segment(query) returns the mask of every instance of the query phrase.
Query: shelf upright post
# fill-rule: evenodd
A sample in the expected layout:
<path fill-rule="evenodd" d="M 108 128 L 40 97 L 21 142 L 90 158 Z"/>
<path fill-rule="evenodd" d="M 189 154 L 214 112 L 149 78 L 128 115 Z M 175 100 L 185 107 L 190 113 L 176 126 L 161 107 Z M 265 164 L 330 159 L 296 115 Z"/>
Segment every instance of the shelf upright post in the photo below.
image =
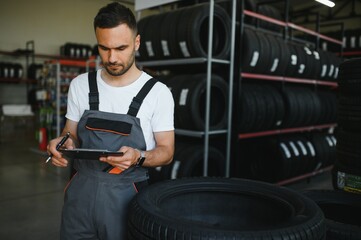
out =
<path fill-rule="evenodd" d="M 206 94 L 205 124 L 204 143 L 204 153 L 203 176 L 207 176 L 208 174 L 208 161 L 209 139 L 209 132 L 210 114 L 211 80 L 212 60 L 213 52 L 212 54 L 213 36 L 213 28 L 214 6 L 214 0 L 210 0 L 209 17 L 209 25 L 208 46 L 207 67 L 207 73 Z"/>
<path fill-rule="evenodd" d="M 289 37 L 293 35 L 289 33 L 288 22 L 289 24 L 289 0 L 285 0 L 284 11 L 284 20 L 286 24 L 284 27 L 284 39 L 287 40 L 288 40 Z"/>
<path fill-rule="evenodd" d="M 86 62 L 86 72 L 89 72 L 90 70 L 90 65 L 93 61 L 95 64 L 95 70 L 96 72 L 99 68 L 100 70 L 100 63 L 101 61 L 99 56 L 98 55 L 95 59 L 91 59 L 90 61 L 89 58 Z"/>
<path fill-rule="evenodd" d="M 320 49 L 319 48 L 319 44 L 320 36 L 319 38 L 320 28 L 320 16 L 319 11 L 316 15 L 316 31 L 318 34 L 316 35 L 315 46 L 316 46 L 315 49 L 316 50 Z"/>
<path fill-rule="evenodd" d="M 34 40 L 31 40 L 26 42 L 26 50 L 30 52 L 26 52 L 26 63 L 24 71 L 24 75 L 27 79 L 28 74 L 28 70 L 30 65 L 29 60 L 30 55 L 31 57 L 31 63 L 33 64 L 35 61 L 35 44 Z M 27 83 L 26 86 L 27 94 L 29 94 L 29 83 Z"/>
<path fill-rule="evenodd" d="M 61 80 L 60 71 L 60 63 L 57 61 L 55 65 L 56 67 L 56 136 L 60 136 L 60 100 L 60 84 Z"/>
<path fill-rule="evenodd" d="M 228 110 L 227 127 L 226 154 L 226 158 L 225 177 L 230 177 L 230 166 L 231 152 L 232 130 L 232 119 L 233 119 L 232 115 L 233 111 L 232 112 L 233 106 L 233 93 L 234 75 L 234 71 L 235 49 L 236 28 L 236 24 L 237 21 L 236 16 L 240 14 L 239 13 L 236 9 L 238 9 L 237 6 L 236 0 L 232 0 L 232 4 L 231 27 L 231 37 L 230 56 L 229 77 Z"/>
<path fill-rule="evenodd" d="M 230 146 L 230 155 L 226 156 L 233 160 L 232 162 L 230 161 L 227 174 L 231 174 L 230 171 L 230 167 L 231 163 L 234 166 L 233 169 L 239 169 L 241 165 L 239 160 L 240 153 L 239 149 L 238 126 L 238 110 L 237 104 L 232 104 L 233 102 L 237 103 L 238 99 L 238 95 L 241 93 L 242 69 L 242 48 L 243 42 L 244 20 L 245 16 L 244 11 L 244 0 L 240 1 L 236 0 L 233 6 L 233 13 L 236 16 L 232 16 L 232 24 L 235 24 L 234 36 L 233 38 L 235 43 L 233 51 L 231 49 L 231 59 L 234 51 L 233 60 L 231 63 L 233 71 L 233 79 L 229 81 L 232 86 L 232 92 L 229 93 L 232 100 L 229 104 L 231 104 L 229 110 L 233 112 L 228 115 L 232 117 L 229 120 L 229 125 L 231 121 L 232 128 L 228 127 L 228 133 L 231 139 Z M 239 22 L 239 26 L 236 26 L 237 22 Z M 233 171 L 232 175 L 236 173 Z"/>

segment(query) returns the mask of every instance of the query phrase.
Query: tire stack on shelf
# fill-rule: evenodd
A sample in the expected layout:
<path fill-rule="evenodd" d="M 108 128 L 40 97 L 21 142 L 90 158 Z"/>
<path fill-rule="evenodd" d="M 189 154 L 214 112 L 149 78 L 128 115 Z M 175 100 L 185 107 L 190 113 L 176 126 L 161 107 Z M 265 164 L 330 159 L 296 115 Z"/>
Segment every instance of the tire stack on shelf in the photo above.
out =
<path fill-rule="evenodd" d="M 361 31 L 360 27 L 355 29 L 348 29 L 344 31 L 344 35 L 342 40 L 343 42 L 343 51 L 346 52 L 361 51 Z M 326 41 L 321 41 L 320 44 L 321 48 L 326 51 L 338 52 L 339 51 L 339 47 L 334 44 L 330 43 Z M 328 32 L 324 35 L 337 39 L 341 39 L 342 35 L 342 31 L 331 31 L 333 32 Z"/>
<path fill-rule="evenodd" d="M 285 105 L 281 93 L 278 88 L 272 85 L 266 84 L 243 83 L 240 87 L 240 93 L 238 97 L 237 105 L 239 106 L 238 117 L 238 128 L 240 132 L 249 132 L 280 128 L 281 125 L 285 116 Z"/>
<path fill-rule="evenodd" d="M 174 59 L 185 58 L 208 57 L 208 30 L 209 4 L 205 3 L 179 9 L 155 15 L 148 16 L 141 19 L 138 23 L 138 30 L 142 39 L 142 43 L 138 52 L 137 59 L 144 61 L 163 59 Z M 224 59 L 229 55 L 230 47 L 230 19 L 226 11 L 216 4 L 214 7 L 213 51 L 213 57 L 219 59 Z"/>
<path fill-rule="evenodd" d="M 195 177 L 203 175 L 203 169 L 204 149 L 202 144 L 200 143 L 190 141 L 190 142 L 179 140 L 176 144 L 175 149 L 175 153 L 173 161 L 170 165 L 161 168 L 160 171 L 161 180 L 172 179 L 176 179 L 188 177 Z M 219 177 L 224 176 L 225 170 L 225 157 L 221 150 L 214 146 L 210 145 L 208 153 L 209 154 L 208 163 L 208 175 L 214 177 Z"/>
<path fill-rule="evenodd" d="M 63 57 L 64 56 L 72 58 L 82 58 L 86 59 L 92 56 L 92 48 L 91 46 L 87 44 L 73 43 L 66 43 L 60 47 L 60 53 Z"/>
<path fill-rule="evenodd" d="M 332 123 L 336 122 L 337 114 L 337 103 L 336 94 L 329 90 L 321 89 L 316 92 L 305 86 L 287 85 L 280 90 L 278 86 L 265 83 L 260 83 L 244 82 L 240 87 L 240 92 L 237 104 L 239 105 L 238 118 L 238 129 L 240 133 L 245 133 L 261 131 L 284 128 L 298 127 Z"/>
<path fill-rule="evenodd" d="M 144 17 L 138 23 L 138 31 L 141 36 L 142 43 L 136 57 L 140 61 L 167 60 L 181 59 L 208 58 L 209 1 L 206 3 L 198 4 L 159 14 Z M 203 132 L 205 128 L 205 120 L 207 76 L 203 66 L 195 64 L 187 64 L 183 66 L 185 71 L 181 71 L 175 66 L 170 67 L 171 71 L 169 75 L 158 78 L 169 87 L 173 95 L 175 103 L 175 128 L 181 130 Z M 185 141 L 177 136 L 174 160 L 171 165 L 164 167 L 150 170 L 150 182 L 156 182 L 161 180 L 203 175 L 204 146 L 201 140 L 190 137 Z M 224 130 L 226 126 L 226 121 L 228 101 L 228 84 L 222 73 L 213 70 L 210 79 L 211 89 L 209 130 Z M 230 50 L 230 18 L 227 12 L 217 4 L 214 5 L 214 13 L 213 44 L 212 52 L 215 59 L 228 59 Z M 224 176 L 225 170 L 225 157 L 220 149 L 210 144 L 208 148 L 208 176 Z"/>
<path fill-rule="evenodd" d="M 20 64 L 16 63 L 4 62 L 0 62 L 0 78 L 9 79 L 10 81 L 14 80 L 18 80 L 22 78 L 24 73 L 23 66 Z"/>
<path fill-rule="evenodd" d="M 360 68 L 361 64 L 361 58 L 355 58 L 357 59 L 348 60 L 341 64 L 339 79 L 338 77 L 339 91 L 338 120 L 338 127 L 337 136 L 338 140 L 337 147 L 337 159 L 333 171 L 333 184 L 335 189 L 354 192 L 361 193 L 361 148 L 360 150 L 361 142 L 361 72 Z"/>
<path fill-rule="evenodd" d="M 240 109 L 237 114 L 239 121 L 237 126 L 241 133 L 287 128 L 300 127 L 334 123 L 336 119 L 336 96 L 331 89 L 290 83 L 279 84 L 275 82 L 268 84 L 261 80 L 257 80 L 252 83 L 244 77 L 240 87 L 237 104 Z M 244 29 L 242 44 L 242 55 L 242 72 L 272 76 L 287 77 L 297 79 L 330 81 L 335 82 L 338 75 L 338 69 L 341 59 L 332 53 L 320 50 L 313 50 L 312 46 L 296 43 L 291 38 L 287 41 L 280 37 L 283 28 L 246 16 L 244 21 L 248 24 Z M 142 43 L 136 57 L 141 62 L 165 60 L 200 58 L 207 58 L 209 2 L 190 6 L 167 12 L 142 18 L 138 23 L 138 30 L 141 36 Z M 173 66 L 169 67 L 171 75 L 159 78 L 171 89 L 175 102 L 175 129 L 198 131 L 204 131 L 205 112 L 206 74 L 198 74 L 205 71 L 199 67 L 196 71 L 191 63 L 183 66 L 183 72 L 172 71 L 177 68 Z M 227 59 L 230 49 L 230 23 L 231 1 L 217 1 L 214 7 L 214 18 L 212 58 L 219 59 Z M 226 116 L 228 88 L 224 69 L 218 72 L 218 65 L 211 77 L 211 99 L 210 130 L 223 130 L 226 126 Z M 257 12 L 282 21 L 282 16 L 276 9 L 271 6 L 263 4 L 257 9 L 255 1 L 245 1 L 245 8 L 251 11 Z M 332 160 L 319 160 L 323 165 L 303 168 L 308 170 L 317 169 L 321 166 L 328 166 Z M 176 174 L 172 174 L 177 178 L 188 175 L 183 170 Z M 171 169 L 179 168 L 180 161 L 172 165 Z M 303 157 L 309 159 L 310 150 Z M 305 172 L 302 170 L 294 170 L 295 173 Z M 174 158 L 179 159 L 179 151 Z M 189 150 L 189 154 L 197 154 Z M 334 143 L 328 148 L 333 149 Z M 202 162 L 200 156 L 197 162 Z"/>
<path fill-rule="evenodd" d="M 299 133 L 252 139 L 242 140 L 239 144 L 239 148 L 242 155 L 241 156 L 243 162 L 241 175 L 251 179 L 259 180 L 274 183 L 278 182 L 311 172 L 316 171 L 322 168 L 332 165 L 335 161 L 336 139 L 333 134 L 322 132 L 311 132 L 306 135 Z"/>
<path fill-rule="evenodd" d="M 299 78 L 312 79 L 317 79 L 329 81 L 336 81 L 338 74 L 338 67 L 342 60 L 341 58 L 330 52 L 321 50 L 314 50 L 310 47 L 299 43 L 287 42 L 285 40 L 278 36 L 263 32 L 257 29 L 250 27 L 246 27 L 244 30 L 243 43 L 243 48 L 242 68 L 244 72 Z"/>
<path fill-rule="evenodd" d="M 178 75 L 167 77 L 160 79 L 171 89 L 175 103 L 175 127 L 179 129 L 183 129 L 199 131 L 203 131 L 205 127 L 205 112 L 204 112 L 206 101 L 206 88 L 207 78 L 206 74 L 196 74 L 192 75 Z M 212 74 L 211 79 L 211 93 L 212 97 L 210 105 L 210 109 L 211 113 L 210 118 L 210 130 L 215 130 L 224 129 L 226 125 L 226 113 L 228 94 L 228 84 L 222 77 L 216 74 Z"/>

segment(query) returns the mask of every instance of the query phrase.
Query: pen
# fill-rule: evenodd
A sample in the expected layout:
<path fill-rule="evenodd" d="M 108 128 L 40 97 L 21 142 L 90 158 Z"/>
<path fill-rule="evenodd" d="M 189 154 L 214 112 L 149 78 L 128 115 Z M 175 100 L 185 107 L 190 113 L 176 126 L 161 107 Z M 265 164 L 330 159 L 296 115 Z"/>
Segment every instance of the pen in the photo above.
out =
<path fill-rule="evenodd" d="M 69 137 L 70 136 L 70 132 L 67 132 L 66 134 L 57 145 L 56 148 L 56 150 L 59 150 L 60 148 L 65 142 Z M 48 163 L 53 156 L 53 154 L 50 154 L 48 158 L 46 159 L 45 163 Z"/>

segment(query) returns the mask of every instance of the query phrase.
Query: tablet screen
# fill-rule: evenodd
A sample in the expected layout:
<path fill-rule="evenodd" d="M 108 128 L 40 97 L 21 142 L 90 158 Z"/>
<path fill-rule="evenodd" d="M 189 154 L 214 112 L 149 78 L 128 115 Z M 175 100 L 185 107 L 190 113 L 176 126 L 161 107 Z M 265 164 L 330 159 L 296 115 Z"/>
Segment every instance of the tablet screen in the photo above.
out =
<path fill-rule="evenodd" d="M 99 160 L 100 157 L 113 156 L 122 156 L 124 152 L 110 151 L 102 149 L 81 149 L 77 148 L 75 149 L 59 149 L 59 151 L 63 153 L 63 156 L 72 159 L 82 159 L 95 160 Z"/>

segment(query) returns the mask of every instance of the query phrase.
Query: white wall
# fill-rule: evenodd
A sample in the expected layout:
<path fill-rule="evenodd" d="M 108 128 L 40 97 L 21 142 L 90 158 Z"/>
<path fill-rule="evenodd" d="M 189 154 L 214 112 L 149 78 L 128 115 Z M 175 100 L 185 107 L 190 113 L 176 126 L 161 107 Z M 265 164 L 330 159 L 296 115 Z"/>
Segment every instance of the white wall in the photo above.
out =
<path fill-rule="evenodd" d="M 112 1 L 109 0 L 19 0 L 1 0 L 0 15 L 0 30 L 1 34 L 0 41 L 0 50 L 9 51 L 19 48 L 25 48 L 26 41 L 31 40 L 35 40 L 35 49 L 36 53 L 47 54 L 59 54 L 60 46 L 67 42 L 72 42 L 89 44 L 94 45 L 96 42 L 93 29 L 93 19 L 99 9 Z"/>
<path fill-rule="evenodd" d="M 93 19 L 99 9 L 112 1 L 108 0 L 0 0 L 0 51 L 13 51 L 20 48 L 24 50 L 27 41 L 34 40 L 35 44 L 35 53 L 39 54 L 60 55 L 60 46 L 67 42 L 81 43 L 95 45 L 96 41 L 93 29 Z M 12 84 L 0 83 L 0 105 L 6 103 L 27 103 L 26 84 Z M 0 55 L 0 62 L 13 62 L 22 63 L 24 67 L 25 58 Z M 36 59 L 36 62 L 42 62 L 46 59 Z M 126 5 L 132 9 L 134 6 Z"/>

